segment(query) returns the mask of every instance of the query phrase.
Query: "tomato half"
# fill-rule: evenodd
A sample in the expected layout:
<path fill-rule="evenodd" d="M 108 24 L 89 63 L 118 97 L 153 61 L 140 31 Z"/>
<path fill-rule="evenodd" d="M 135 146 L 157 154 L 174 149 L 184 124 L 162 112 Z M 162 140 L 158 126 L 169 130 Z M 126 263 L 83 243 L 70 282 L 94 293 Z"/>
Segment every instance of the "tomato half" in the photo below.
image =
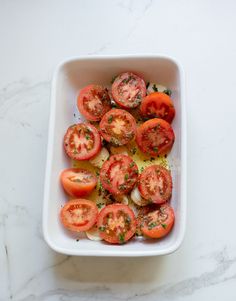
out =
<path fill-rule="evenodd" d="M 164 120 L 159 118 L 155 118 L 147 121 L 142 124 L 137 130 L 136 141 L 139 147 L 143 152 L 155 157 L 155 156 L 167 154 L 171 149 L 173 145 L 175 138 L 174 132 L 170 124 Z"/>
<path fill-rule="evenodd" d="M 173 226 L 175 218 L 174 210 L 173 209 L 170 205 L 166 204 L 164 204 L 158 209 L 150 212 L 142 218 L 141 225 L 141 230 L 143 234 L 149 237 L 154 238 L 160 238 L 165 236 L 169 233 Z"/>
<path fill-rule="evenodd" d="M 159 165 L 152 165 L 148 167 L 144 169 L 144 170 L 141 174 L 139 180 L 138 188 L 142 197 L 150 202 L 159 204 L 163 203 L 167 201 L 171 198 L 172 190 L 172 178 L 170 172 L 165 168 Z"/>
<path fill-rule="evenodd" d="M 122 195 L 127 193 L 132 190 L 138 178 L 138 168 L 136 164 L 129 156 L 120 154 L 121 155 L 114 155 L 109 158 L 109 160 L 104 163 L 101 169 L 100 174 L 100 180 L 104 189 L 108 190 L 111 194 L 118 195 Z"/>
<path fill-rule="evenodd" d="M 82 197 L 90 194 L 96 186 L 97 182 L 97 179 L 95 175 L 94 175 L 89 171 L 84 169 L 76 168 L 69 168 L 71 169 L 67 169 L 63 170 L 60 177 L 62 185 L 64 189 L 70 196 L 75 197 Z"/>
<path fill-rule="evenodd" d="M 122 244 L 132 238 L 134 234 L 136 229 L 136 225 L 135 216 L 132 210 L 127 205 L 119 204 L 113 204 L 105 207 L 101 210 L 99 214 L 97 223 L 101 238 L 110 243 L 115 244 Z"/>
<path fill-rule="evenodd" d="M 175 111 L 173 103 L 171 99 L 167 94 L 159 92 L 155 92 L 150 94 L 144 98 L 142 102 L 140 107 L 142 115 L 149 118 L 155 118 L 155 117 L 163 119 L 170 123 L 171 123 L 175 115 Z"/>
<path fill-rule="evenodd" d="M 80 91 L 77 101 L 77 105 L 80 112 L 87 120 L 92 121 L 99 121 L 105 113 L 111 109 L 111 106 L 110 97 L 107 89 L 99 85 L 89 85 L 85 87 Z"/>
<path fill-rule="evenodd" d="M 146 96 L 146 85 L 143 79 L 135 74 L 130 72 L 126 72 L 117 76 L 112 85 L 112 96 L 114 100 L 120 107 L 128 109 L 137 107 L 141 102 L 144 96 Z"/>
<path fill-rule="evenodd" d="M 64 137 L 64 148 L 66 152 L 69 157 L 75 160 L 87 160 L 93 157 L 100 151 L 101 147 L 101 138 L 99 133 L 97 129 L 92 125 L 88 123 L 79 123 L 69 127 Z"/>
<path fill-rule="evenodd" d="M 112 109 L 104 115 L 100 123 L 100 130 L 101 134 L 106 141 L 110 142 L 115 145 L 124 145 L 126 144 L 134 138 L 136 134 L 136 122 L 134 118 L 131 114 L 124 110 L 118 109 Z"/>
<path fill-rule="evenodd" d="M 83 199 L 75 199 L 67 202 L 63 208 L 61 210 L 60 215 L 61 221 L 65 228 L 69 230 L 78 232 L 85 231 L 89 230 L 95 223 L 97 220 L 98 215 L 98 211 L 97 207 L 95 203 L 89 200 Z"/>

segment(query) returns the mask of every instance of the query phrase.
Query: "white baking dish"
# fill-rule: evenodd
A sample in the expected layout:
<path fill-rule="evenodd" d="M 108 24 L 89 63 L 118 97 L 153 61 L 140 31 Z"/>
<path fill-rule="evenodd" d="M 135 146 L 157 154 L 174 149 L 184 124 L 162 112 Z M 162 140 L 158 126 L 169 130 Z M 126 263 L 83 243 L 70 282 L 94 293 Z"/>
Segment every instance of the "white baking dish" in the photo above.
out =
<path fill-rule="evenodd" d="M 52 86 L 51 106 L 45 183 L 43 217 L 43 227 L 44 237 L 49 246 L 54 250 L 61 253 L 73 255 L 88 256 L 150 256 L 167 254 L 176 250 L 180 245 L 184 237 L 186 214 L 186 123 L 184 93 L 184 78 L 181 66 L 173 59 L 165 56 L 155 55 L 120 55 L 116 56 L 97 56 L 81 57 L 67 60 L 59 65 L 53 77 Z M 101 241 L 97 242 L 84 239 L 77 241 L 74 235 L 66 231 L 62 226 L 59 219 L 59 213 L 67 198 L 59 184 L 59 175 L 61 170 L 70 166 L 70 161 L 64 153 L 62 143 L 64 134 L 68 126 L 78 122 L 80 117 L 76 105 L 76 96 L 81 88 L 92 83 L 107 85 L 113 76 L 124 71 L 134 71 L 141 75 L 147 81 L 163 84 L 172 90 L 172 96 L 176 110 L 176 116 L 173 123 L 176 138 L 173 149 L 169 155 L 173 180 L 173 193 L 171 204 L 175 208 L 176 218 L 174 228 L 168 236 L 160 240 L 145 241 L 133 240 L 124 245 L 109 245 Z"/>

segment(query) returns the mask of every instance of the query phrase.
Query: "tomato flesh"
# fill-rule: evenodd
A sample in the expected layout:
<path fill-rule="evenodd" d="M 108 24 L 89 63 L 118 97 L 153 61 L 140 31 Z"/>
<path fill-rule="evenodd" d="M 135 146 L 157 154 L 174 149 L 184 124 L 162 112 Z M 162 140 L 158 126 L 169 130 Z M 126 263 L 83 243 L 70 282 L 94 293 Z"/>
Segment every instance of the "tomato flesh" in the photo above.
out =
<path fill-rule="evenodd" d="M 128 109 L 134 108 L 138 106 L 141 102 L 143 98 L 146 94 L 146 86 L 144 81 L 142 78 L 131 72 L 126 72 L 117 76 L 115 80 L 112 85 L 112 96 L 114 100 L 120 107 Z"/>
<path fill-rule="evenodd" d="M 137 130 L 136 141 L 139 147 L 143 152 L 155 157 L 155 156 L 168 154 L 172 148 L 175 138 L 174 132 L 170 124 L 164 120 L 159 118 L 155 118 L 147 121 L 142 124 Z"/>
<path fill-rule="evenodd" d="M 77 105 L 80 112 L 87 120 L 92 121 L 99 121 L 105 113 L 111 109 L 111 106 L 110 97 L 107 89 L 102 87 L 103 86 L 95 85 L 89 85 L 85 87 L 80 91 L 77 101 Z"/>
<path fill-rule="evenodd" d="M 101 138 L 97 129 L 92 125 L 88 123 L 79 123 L 69 127 L 64 137 L 64 148 L 66 152 L 69 157 L 75 160 L 87 160 L 93 157 L 100 151 L 101 147 Z"/>
<path fill-rule="evenodd" d="M 145 97 L 142 102 L 140 108 L 142 115 L 149 118 L 155 118 L 155 117 L 163 119 L 170 123 L 171 123 L 175 115 L 175 111 L 173 103 L 171 99 L 167 94 L 159 92 L 154 92 Z"/>
<path fill-rule="evenodd" d="M 151 238 L 160 238 L 165 236 L 169 233 L 173 226 L 175 218 L 174 210 L 173 209 L 170 205 L 166 204 L 164 204 L 158 209 L 150 212 L 146 215 L 144 215 L 141 221 L 141 230 L 143 234 Z"/>
<path fill-rule="evenodd" d="M 111 156 L 109 160 L 104 163 L 101 169 L 100 174 L 100 178 L 103 188 L 107 190 L 112 194 L 117 195 L 122 195 L 127 193 L 132 190 L 138 178 L 138 168 L 136 164 L 130 157 L 126 155 L 121 154 L 119 155 L 115 155 Z"/>
<path fill-rule="evenodd" d="M 171 198 L 172 190 L 172 178 L 170 172 L 165 168 L 159 165 L 152 165 L 144 169 L 140 176 L 138 188 L 142 197 L 150 202 L 159 204 L 163 203 L 167 201 Z"/>
<path fill-rule="evenodd" d="M 98 211 L 97 207 L 95 203 L 89 200 L 83 199 L 75 199 L 67 202 L 63 208 L 61 210 L 60 215 L 61 221 L 65 228 L 69 230 L 78 232 L 85 231 L 89 230 L 95 223 L 97 220 L 98 215 Z"/>
<path fill-rule="evenodd" d="M 105 207 L 101 210 L 99 214 L 97 223 L 101 238 L 110 243 L 115 244 L 122 244 L 132 238 L 136 230 L 136 225 L 135 216 L 132 210 L 127 205 L 119 204 L 113 204 Z"/>
<path fill-rule="evenodd" d="M 89 171 L 84 169 L 76 168 L 69 168 L 71 169 L 67 169 L 63 170 L 60 177 L 62 185 L 64 189 L 68 194 L 69 195 L 73 197 L 82 197 L 90 194 L 96 186 L 97 182 L 97 178 Z"/>
<path fill-rule="evenodd" d="M 105 140 L 117 146 L 126 144 L 134 138 L 136 133 L 136 122 L 134 118 L 131 114 L 126 111 L 119 109 L 112 109 L 104 115 L 100 123 L 100 130 L 101 134 Z"/>

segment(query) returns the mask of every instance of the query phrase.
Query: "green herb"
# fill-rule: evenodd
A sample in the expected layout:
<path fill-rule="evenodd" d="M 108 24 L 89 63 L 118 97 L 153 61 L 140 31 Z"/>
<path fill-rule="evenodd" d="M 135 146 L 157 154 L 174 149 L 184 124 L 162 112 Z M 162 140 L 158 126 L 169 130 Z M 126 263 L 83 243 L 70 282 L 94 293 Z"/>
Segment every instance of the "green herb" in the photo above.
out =
<path fill-rule="evenodd" d="M 166 89 L 162 92 L 168 95 L 169 96 L 173 95 L 172 94 L 172 91 L 170 89 Z"/>
<path fill-rule="evenodd" d="M 124 177 L 126 181 L 129 179 L 129 175 L 127 174 L 125 174 L 125 177 Z"/>
<path fill-rule="evenodd" d="M 132 148 L 131 148 L 130 152 L 134 155 L 136 153 L 137 149 L 138 148 L 134 147 Z"/>
<path fill-rule="evenodd" d="M 157 88 L 156 84 L 153 84 L 153 88 L 152 86 L 154 92 L 158 92 L 158 88 Z"/>
<path fill-rule="evenodd" d="M 117 74 L 116 76 L 113 76 L 111 82 L 112 85 L 117 77 Z"/>
<path fill-rule="evenodd" d="M 125 241 L 125 234 L 124 233 L 120 233 L 118 237 L 119 241 L 119 243 L 123 244 Z"/>
<path fill-rule="evenodd" d="M 154 229 L 152 228 L 156 227 L 157 224 L 153 222 L 154 223 L 149 224 L 148 227 L 149 230 Z"/>
<path fill-rule="evenodd" d="M 75 148 L 73 151 L 74 154 L 78 154 L 78 152 Z"/>
<path fill-rule="evenodd" d="M 132 223 L 131 222 L 131 220 L 129 216 L 128 215 L 125 219 L 125 222 L 128 224 Z"/>
<path fill-rule="evenodd" d="M 100 226 L 98 229 L 103 232 L 105 231 L 105 226 Z"/>
<path fill-rule="evenodd" d="M 140 171 L 143 172 L 144 171 L 144 167 L 141 167 Z"/>
<path fill-rule="evenodd" d="M 150 160 L 151 162 L 155 160 L 155 158 L 151 157 Z"/>
<path fill-rule="evenodd" d="M 156 147 L 153 147 L 153 151 L 156 152 L 158 152 L 158 147 L 154 146 Z"/>
<path fill-rule="evenodd" d="M 89 140 L 90 138 L 90 136 L 86 134 L 85 136 L 86 140 Z"/>
<path fill-rule="evenodd" d="M 132 168 L 135 164 L 136 163 L 132 162 L 130 164 L 130 168 Z"/>
<path fill-rule="evenodd" d="M 147 90 L 150 84 L 150 82 L 147 82 L 146 87 Z"/>
<path fill-rule="evenodd" d="M 110 179 L 107 178 L 106 181 L 109 185 L 110 183 Z"/>
<path fill-rule="evenodd" d="M 98 203 L 96 204 L 99 209 L 101 209 L 102 208 L 104 204 L 102 203 Z"/>
<path fill-rule="evenodd" d="M 120 186 L 119 184 L 119 189 L 121 190 L 125 190 L 126 189 L 126 185 L 125 184 L 121 184 Z"/>
<path fill-rule="evenodd" d="M 165 230 L 167 227 L 167 225 L 165 224 L 161 224 L 161 225 Z"/>
<path fill-rule="evenodd" d="M 99 176 L 100 174 L 100 172 L 98 171 L 96 171 L 96 175 Z"/>
<path fill-rule="evenodd" d="M 113 120 L 113 116 L 111 114 L 108 119 L 108 123 L 111 124 Z"/>

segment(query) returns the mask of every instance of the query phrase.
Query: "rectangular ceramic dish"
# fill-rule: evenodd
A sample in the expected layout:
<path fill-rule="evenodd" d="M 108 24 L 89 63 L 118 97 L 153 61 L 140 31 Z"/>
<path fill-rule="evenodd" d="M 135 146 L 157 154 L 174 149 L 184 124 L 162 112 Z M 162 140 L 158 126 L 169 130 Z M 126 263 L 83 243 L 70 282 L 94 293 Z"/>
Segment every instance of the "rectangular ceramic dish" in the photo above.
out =
<path fill-rule="evenodd" d="M 43 230 L 45 240 L 52 249 L 58 252 L 71 255 L 90 256 L 151 256 L 168 254 L 175 251 L 180 245 L 184 237 L 186 214 L 186 122 L 184 96 L 184 80 L 182 68 L 174 59 L 165 56 L 155 55 L 132 55 L 120 56 L 92 56 L 74 58 L 61 63 L 55 72 L 52 83 L 51 105 L 47 157 L 44 198 L 43 219 Z M 112 77 L 124 71 L 133 71 L 143 76 L 146 81 L 159 83 L 171 89 L 176 112 L 176 116 L 172 124 L 176 138 L 173 148 L 168 157 L 170 162 L 173 181 L 173 192 L 171 204 L 174 208 L 176 215 L 174 228 L 168 236 L 160 240 L 144 241 L 133 240 L 124 245 L 109 245 L 102 242 L 95 242 L 88 239 L 81 239 L 77 241 L 73 235 L 65 231 L 60 222 L 59 217 L 60 209 L 67 199 L 59 183 L 60 171 L 70 166 L 70 161 L 64 152 L 62 144 L 64 134 L 69 126 L 79 122 L 79 113 L 76 107 L 76 97 L 81 88 L 92 83 L 106 85 L 110 84 Z"/>

